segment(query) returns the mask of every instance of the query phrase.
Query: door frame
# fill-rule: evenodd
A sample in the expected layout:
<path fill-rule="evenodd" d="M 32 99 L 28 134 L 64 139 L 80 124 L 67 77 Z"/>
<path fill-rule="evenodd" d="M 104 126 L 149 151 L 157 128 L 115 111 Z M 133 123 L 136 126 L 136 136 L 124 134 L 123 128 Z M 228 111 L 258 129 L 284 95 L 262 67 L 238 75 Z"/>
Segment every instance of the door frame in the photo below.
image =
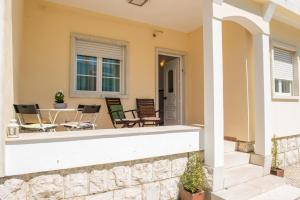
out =
<path fill-rule="evenodd" d="M 155 94 L 156 110 L 160 109 L 159 108 L 159 62 L 159 55 L 163 55 L 170 56 L 178 58 L 180 63 L 178 71 L 179 73 L 179 84 L 178 93 L 179 95 L 177 105 L 179 108 L 179 124 L 181 125 L 185 124 L 185 74 L 186 56 L 186 52 L 162 48 L 156 48 L 155 51 Z"/>

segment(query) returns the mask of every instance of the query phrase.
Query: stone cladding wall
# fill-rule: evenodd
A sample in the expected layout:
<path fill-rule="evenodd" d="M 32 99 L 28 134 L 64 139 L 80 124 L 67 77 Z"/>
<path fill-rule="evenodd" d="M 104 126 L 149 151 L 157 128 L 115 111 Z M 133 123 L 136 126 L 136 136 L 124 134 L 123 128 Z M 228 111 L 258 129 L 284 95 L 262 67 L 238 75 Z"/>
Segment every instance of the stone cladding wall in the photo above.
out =
<path fill-rule="evenodd" d="M 81 168 L 31 174 L 12 177 L 7 177 L 0 179 L 0 200 L 58 200 L 62 199 L 69 200 L 174 200 L 178 198 L 178 186 L 179 180 L 185 169 L 188 157 L 188 153 L 184 154 L 161 157 L 127 162 L 108 164 Z"/>

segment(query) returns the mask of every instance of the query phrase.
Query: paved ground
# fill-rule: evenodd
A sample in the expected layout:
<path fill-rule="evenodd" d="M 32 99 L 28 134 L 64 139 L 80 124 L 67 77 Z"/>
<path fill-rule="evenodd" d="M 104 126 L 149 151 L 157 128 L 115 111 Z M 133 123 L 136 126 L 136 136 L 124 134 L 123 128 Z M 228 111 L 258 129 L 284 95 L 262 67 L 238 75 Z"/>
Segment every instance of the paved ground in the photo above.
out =
<path fill-rule="evenodd" d="M 285 168 L 285 175 L 287 182 L 287 183 L 300 188 L 300 163 L 296 164 L 296 165 Z"/>

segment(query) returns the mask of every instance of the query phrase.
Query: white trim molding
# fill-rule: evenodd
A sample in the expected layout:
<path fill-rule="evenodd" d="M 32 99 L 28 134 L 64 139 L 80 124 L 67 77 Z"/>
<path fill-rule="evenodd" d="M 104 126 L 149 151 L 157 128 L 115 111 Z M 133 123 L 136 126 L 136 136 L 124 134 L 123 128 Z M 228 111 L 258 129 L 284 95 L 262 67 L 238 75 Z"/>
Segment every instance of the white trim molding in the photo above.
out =
<path fill-rule="evenodd" d="M 210 2 L 211 5 L 204 4 L 203 9 L 203 13 L 207 12 L 207 10 L 209 10 L 214 18 L 218 19 L 223 20 L 233 21 L 241 25 L 254 35 L 260 34 L 262 33 L 268 35 L 270 34 L 270 29 L 269 22 L 265 21 L 263 17 L 254 13 L 241 8 L 239 8 L 228 3 L 224 2 L 221 5 L 216 3 L 212 3 Z M 206 22 L 204 18 L 203 19 L 203 24 L 207 23 Z"/>
<path fill-rule="evenodd" d="M 263 18 L 265 21 L 270 22 L 275 12 L 278 5 L 272 2 L 270 2 L 266 4 L 264 9 Z"/>
<path fill-rule="evenodd" d="M 156 106 L 156 110 L 159 110 L 159 70 L 158 72 L 159 63 L 158 61 L 159 55 L 164 55 L 179 58 L 180 60 L 179 73 L 179 93 L 180 93 L 177 105 L 179 108 L 179 115 L 180 119 L 179 120 L 179 124 L 185 124 L 186 120 L 185 114 L 186 110 L 185 101 L 185 74 L 185 70 L 187 63 L 187 52 L 157 47 L 155 49 L 155 64 L 156 62 L 155 71 L 155 99 L 157 103 L 155 104 Z"/>

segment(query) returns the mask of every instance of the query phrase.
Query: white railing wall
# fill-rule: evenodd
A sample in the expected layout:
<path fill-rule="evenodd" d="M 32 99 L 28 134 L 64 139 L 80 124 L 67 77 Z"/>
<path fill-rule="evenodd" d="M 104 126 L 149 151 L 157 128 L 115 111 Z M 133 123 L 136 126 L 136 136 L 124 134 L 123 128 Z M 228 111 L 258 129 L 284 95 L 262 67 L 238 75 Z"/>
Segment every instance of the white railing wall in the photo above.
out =
<path fill-rule="evenodd" d="M 5 149 L 5 176 L 33 173 L 47 171 L 96 165 L 128 161 L 191 152 L 203 150 L 204 142 L 203 130 L 195 127 L 181 126 L 171 126 L 169 127 L 161 127 L 126 129 L 113 129 L 73 132 L 61 132 L 56 134 L 42 133 L 38 136 L 28 136 L 21 138 L 8 140 Z"/>

